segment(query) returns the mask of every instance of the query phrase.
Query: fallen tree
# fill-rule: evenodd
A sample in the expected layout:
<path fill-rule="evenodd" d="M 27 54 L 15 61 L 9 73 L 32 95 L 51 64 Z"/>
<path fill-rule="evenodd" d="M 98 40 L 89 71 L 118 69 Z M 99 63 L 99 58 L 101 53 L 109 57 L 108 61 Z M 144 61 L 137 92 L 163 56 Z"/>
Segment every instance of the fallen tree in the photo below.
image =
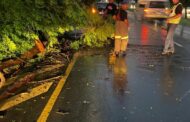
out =
<path fill-rule="evenodd" d="M 36 55 L 40 53 L 44 53 L 45 52 L 45 48 L 43 44 L 40 40 L 36 40 L 35 43 L 36 41 L 36 45 L 31 49 L 27 51 L 19 57 L 15 58 L 17 59 L 12 59 L 5 61 L 0 64 L 0 71 L 3 71 L 3 69 L 16 65 L 21 65 L 27 61 L 29 59 L 31 59 Z"/>
<path fill-rule="evenodd" d="M 15 58 L 17 59 L 12 59 L 5 61 L 0 64 L 0 88 L 3 87 L 4 83 L 5 85 L 6 79 L 4 75 L 14 73 L 12 72 L 19 70 L 19 68 L 21 68 L 28 59 L 31 59 L 36 55 L 40 53 L 44 53 L 45 52 L 45 48 L 43 44 L 40 40 L 36 40 L 35 43 L 36 44 L 35 47 L 34 47 L 20 56 L 20 57 Z M 13 69 L 14 71 L 9 72 L 8 73 L 6 69 L 11 67 L 13 67 L 15 68 Z M 18 66 L 16 67 L 13 66 Z"/>

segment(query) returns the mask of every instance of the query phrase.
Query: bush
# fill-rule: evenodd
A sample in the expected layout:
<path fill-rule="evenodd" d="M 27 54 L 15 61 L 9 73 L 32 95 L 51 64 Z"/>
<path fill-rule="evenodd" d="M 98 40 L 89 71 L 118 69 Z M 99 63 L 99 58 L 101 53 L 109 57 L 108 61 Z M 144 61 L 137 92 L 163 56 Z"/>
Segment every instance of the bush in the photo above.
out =
<path fill-rule="evenodd" d="M 66 31 L 73 30 L 73 28 L 81 29 L 85 30 L 84 36 L 85 38 L 78 41 L 72 44 L 72 47 L 76 49 L 78 48 L 80 44 L 85 45 L 92 47 L 97 46 L 99 47 L 105 45 L 107 38 L 113 31 L 113 25 L 107 20 L 103 20 L 100 16 L 91 14 L 86 6 L 80 3 L 82 1 L 76 0 L 15 0 L 6 0 L 0 1 L 0 12 L 1 10 L 0 19 L 0 60 L 7 58 L 11 58 L 23 53 L 33 47 L 35 43 L 34 40 L 39 39 L 39 31 L 45 34 L 48 40 L 47 51 L 51 51 L 55 44 L 59 43 L 57 40 L 57 36 L 64 33 Z"/>

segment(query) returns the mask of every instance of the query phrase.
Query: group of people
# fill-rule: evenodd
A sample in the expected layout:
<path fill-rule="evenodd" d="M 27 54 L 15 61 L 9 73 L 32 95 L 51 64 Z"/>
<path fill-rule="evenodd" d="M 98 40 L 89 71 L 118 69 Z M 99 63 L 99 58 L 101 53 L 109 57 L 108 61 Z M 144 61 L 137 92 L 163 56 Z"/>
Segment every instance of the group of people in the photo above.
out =
<path fill-rule="evenodd" d="M 114 3 L 114 0 L 109 0 L 109 2 L 106 7 L 105 14 L 105 16 L 112 16 L 112 17 L 115 21 L 115 42 L 113 55 L 117 57 L 126 55 L 126 51 L 128 43 L 128 33 L 129 23 L 127 14 L 128 4 L 127 2 L 121 2 L 121 6 L 118 10 L 117 7 Z M 162 55 L 169 55 L 175 53 L 174 44 L 173 38 L 175 30 L 181 19 L 182 15 L 182 11 L 183 7 L 179 0 L 172 0 L 174 5 L 173 6 L 169 15 L 169 16 L 166 21 L 168 25 L 167 34 Z"/>

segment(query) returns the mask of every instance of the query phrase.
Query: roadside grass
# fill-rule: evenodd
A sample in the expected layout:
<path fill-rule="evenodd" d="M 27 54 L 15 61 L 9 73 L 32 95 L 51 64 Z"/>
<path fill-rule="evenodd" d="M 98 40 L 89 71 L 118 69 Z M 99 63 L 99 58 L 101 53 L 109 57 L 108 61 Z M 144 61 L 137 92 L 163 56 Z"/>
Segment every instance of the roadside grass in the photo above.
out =
<path fill-rule="evenodd" d="M 182 18 L 180 24 L 186 26 L 190 26 L 190 19 L 188 19 Z"/>

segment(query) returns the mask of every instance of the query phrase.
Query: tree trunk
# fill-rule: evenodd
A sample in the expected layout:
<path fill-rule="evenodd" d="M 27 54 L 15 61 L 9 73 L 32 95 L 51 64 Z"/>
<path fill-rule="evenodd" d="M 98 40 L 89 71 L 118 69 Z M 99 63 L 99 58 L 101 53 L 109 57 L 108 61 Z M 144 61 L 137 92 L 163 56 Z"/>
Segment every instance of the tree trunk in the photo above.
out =
<path fill-rule="evenodd" d="M 5 83 L 5 79 L 4 74 L 0 72 L 0 89 Z"/>
<path fill-rule="evenodd" d="M 6 91 L 5 91 L 1 94 L 0 95 L 0 101 L 5 98 L 6 98 L 15 94 L 15 90 L 16 91 L 24 85 L 25 85 L 29 82 L 33 80 L 35 76 L 35 73 L 28 73 L 28 74 L 24 76 L 24 77 L 20 79 L 12 85 L 7 88 Z"/>
<path fill-rule="evenodd" d="M 0 66 L 0 71 L 3 71 L 3 69 L 13 66 L 18 65 L 23 65 L 21 64 L 25 63 L 26 60 L 31 59 L 36 55 L 39 53 L 43 53 L 45 52 L 45 48 L 43 44 L 40 40 L 35 40 L 35 47 L 34 47 L 23 54 L 19 57 L 15 59 L 11 59 L 1 63 Z"/>

